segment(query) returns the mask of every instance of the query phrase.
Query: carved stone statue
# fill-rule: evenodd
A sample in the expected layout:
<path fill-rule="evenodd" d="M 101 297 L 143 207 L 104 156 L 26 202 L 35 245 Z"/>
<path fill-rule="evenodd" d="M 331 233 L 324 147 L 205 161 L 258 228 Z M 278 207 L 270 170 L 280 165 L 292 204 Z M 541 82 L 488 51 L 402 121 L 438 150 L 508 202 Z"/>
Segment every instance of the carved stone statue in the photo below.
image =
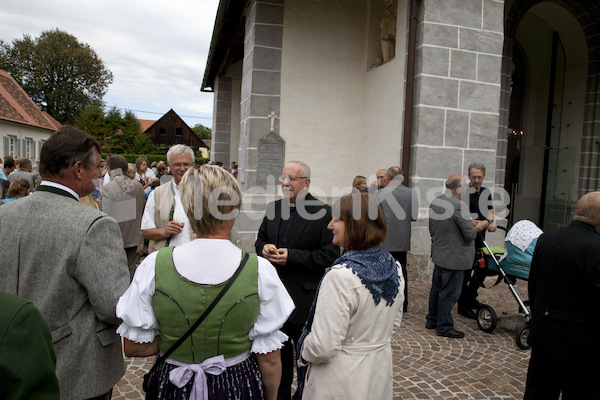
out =
<path fill-rule="evenodd" d="M 383 63 L 387 62 L 394 58 L 395 54 L 396 29 L 397 11 L 397 0 L 383 0 L 384 10 L 382 20 L 379 26 L 380 30 L 380 35 Z"/>

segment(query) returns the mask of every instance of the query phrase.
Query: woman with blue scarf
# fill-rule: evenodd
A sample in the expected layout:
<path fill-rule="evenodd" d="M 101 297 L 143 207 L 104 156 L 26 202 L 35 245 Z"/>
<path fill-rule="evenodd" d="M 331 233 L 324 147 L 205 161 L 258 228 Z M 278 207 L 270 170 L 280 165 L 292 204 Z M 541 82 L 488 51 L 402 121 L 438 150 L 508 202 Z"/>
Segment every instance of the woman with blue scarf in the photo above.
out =
<path fill-rule="evenodd" d="M 400 266 L 391 255 L 378 245 L 384 241 L 387 228 L 383 213 L 374 196 L 366 193 L 343 196 L 334 206 L 333 212 L 334 218 L 327 227 L 333 232 L 333 243 L 346 249 L 322 279 L 305 327 L 298 344 L 299 363 L 298 376 L 299 394 L 305 399 L 392 399 L 392 359 L 391 338 L 395 324 L 399 326 L 402 315 L 404 281 Z"/>

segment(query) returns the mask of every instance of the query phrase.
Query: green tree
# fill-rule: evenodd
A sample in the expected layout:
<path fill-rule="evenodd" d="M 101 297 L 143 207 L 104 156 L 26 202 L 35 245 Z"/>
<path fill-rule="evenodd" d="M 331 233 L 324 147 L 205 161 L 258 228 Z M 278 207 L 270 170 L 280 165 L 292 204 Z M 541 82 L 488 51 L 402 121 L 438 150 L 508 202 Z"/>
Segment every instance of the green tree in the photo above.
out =
<path fill-rule="evenodd" d="M 211 138 L 211 133 L 212 135 L 211 129 L 201 124 L 196 124 L 195 126 L 191 128 L 201 139 L 206 139 L 210 140 Z"/>
<path fill-rule="evenodd" d="M 10 44 L 0 41 L 0 68 L 4 69 L 9 72 L 37 104 L 47 103 L 47 112 L 61 123 L 72 123 L 82 109 L 93 102 L 101 100 L 113 80 L 113 74 L 106 67 L 98 55 L 88 44 L 80 43 L 75 36 L 57 29 L 42 32 L 39 37 L 33 38 L 26 33 L 22 39 L 16 39 Z"/>
<path fill-rule="evenodd" d="M 126 111 L 124 115 L 115 107 L 105 111 L 101 103 L 96 101 L 83 108 L 80 114 L 75 120 L 74 125 L 93 136 L 101 145 L 104 153 L 119 154 L 154 154 L 154 146 L 148 137 L 142 133 L 140 125 L 135 115 L 130 111 Z"/>

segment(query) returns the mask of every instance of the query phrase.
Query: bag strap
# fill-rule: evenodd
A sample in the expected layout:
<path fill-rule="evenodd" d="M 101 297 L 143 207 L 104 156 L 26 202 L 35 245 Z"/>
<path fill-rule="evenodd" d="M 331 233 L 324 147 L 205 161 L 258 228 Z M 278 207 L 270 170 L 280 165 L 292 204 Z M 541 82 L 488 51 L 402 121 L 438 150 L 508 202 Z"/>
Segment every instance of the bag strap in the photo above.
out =
<path fill-rule="evenodd" d="M 218 294 L 213 301 L 191 327 L 161 356 L 155 362 L 150 372 L 152 372 L 163 360 L 167 358 L 186 340 L 207 316 L 210 313 L 232 285 L 241 272 L 249 257 L 248 253 L 245 253 L 243 259 L 242 259 L 238 268 L 223 288 Z"/>

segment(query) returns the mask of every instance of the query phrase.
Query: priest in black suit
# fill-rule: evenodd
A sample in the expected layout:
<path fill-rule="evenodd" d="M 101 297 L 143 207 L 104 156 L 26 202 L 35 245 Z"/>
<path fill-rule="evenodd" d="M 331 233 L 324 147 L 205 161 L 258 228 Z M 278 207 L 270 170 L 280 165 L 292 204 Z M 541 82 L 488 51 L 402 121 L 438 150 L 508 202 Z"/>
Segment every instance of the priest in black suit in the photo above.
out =
<path fill-rule="evenodd" d="M 576 205 L 573 222 L 565 228 L 545 233 L 539 237 L 533 257 L 528 285 L 532 316 L 531 326 L 528 342 L 532 347 L 524 399 L 558 399 L 561 392 L 563 400 L 578 399 L 597 399 L 600 392 L 600 339 L 600 192 L 592 192 L 583 196 Z"/>
<path fill-rule="evenodd" d="M 294 360 L 293 355 L 293 347 L 300 336 L 319 283 L 326 269 L 339 257 L 340 248 L 332 243 L 333 235 L 326 227 L 332 219 L 331 208 L 313 197 L 308 191 L 310 183 L 310 168 L 304 163 L 297 161 L 291 161 L 284 166 L 280 179 L 284 198 L 268 204 L 266 214 L 260 227 L 255 245 L 257 254 L 269 260 L 276 268 L 281 279 L 295 303 L 295 309 L 282 329 L 290 338 L 282 350 L 282 378 L 277 399 L 290 399 Z"/>

